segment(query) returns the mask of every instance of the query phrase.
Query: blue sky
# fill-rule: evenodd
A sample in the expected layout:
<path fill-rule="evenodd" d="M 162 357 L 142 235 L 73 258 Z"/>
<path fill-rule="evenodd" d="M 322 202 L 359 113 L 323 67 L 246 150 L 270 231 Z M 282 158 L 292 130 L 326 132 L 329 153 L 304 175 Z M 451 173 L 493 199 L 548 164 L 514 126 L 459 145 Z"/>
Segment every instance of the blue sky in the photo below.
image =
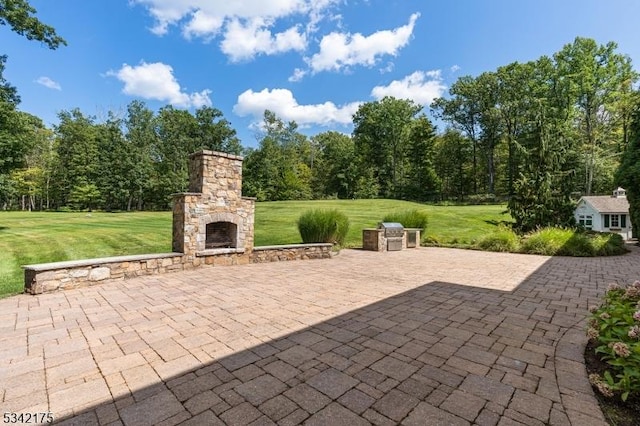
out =
<path fill-rule="evenodd" d="M 52 51 L 40 43 L 27 40 L 0 26 L 0 53 L 9 55 L 4 77 L 17 87 L 22 100 L 20 109 L 40 117 L 49 125 L 57 124 L 57 112 L 78 107 L 86 114 L 104 118 L 109 110 L 124 114 L 127 104 L 137 98 L 155 110 L 167 104 L 192 110 L 207 104 L 220 109 L 236 130 L 244 146 L 256 146 L 255 134 L 265 108 L 272 109 L 284 120 L 295 120 L 309 136 L 328 129 L 349 133 L 351 116 L 360 103 L 375 100 L 387 95 L 411 99 L 427 108 L 433 98 L 446 95 L 449 86 L 461 75 L 475 75 L 515 61 L 523 62 L 556 52 L 577 36 L 594 38 L 598 43 L 618 42 L 619 52 L 630 56 L 637 71 L 640 63 L 640 1 L 634 0 L 392 0 L 30 0 L 42 21 L 53 26 L 69 45 Z"/>

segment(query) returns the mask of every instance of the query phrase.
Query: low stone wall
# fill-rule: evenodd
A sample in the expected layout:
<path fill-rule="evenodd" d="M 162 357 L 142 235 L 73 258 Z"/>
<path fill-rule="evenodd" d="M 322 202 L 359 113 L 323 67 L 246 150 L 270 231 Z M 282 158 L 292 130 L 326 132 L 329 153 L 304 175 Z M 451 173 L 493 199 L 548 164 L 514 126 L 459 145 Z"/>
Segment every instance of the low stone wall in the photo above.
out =
<path fill-rule="evenodd" d="M 215 250 L 199 252 L 195 259 L 182 253 L 151 254 L 102 258 L 29 265 L 22 266 L 25 272 L 25 293 L 38 294 L 99 284 L 108 280 L 119 280 L 133 277 L 178 271 L 189 269 L 202 265 L 220 266 L 292 260 L 331 258 L 332 244 L 297 244 L 288 245 L 255 247 L 251 253 L 241 250 Z"/>
<path fill-rule="evenodd" d="M 135 255 L 49 263 L 23 266 L 25 273 L 25 292 L 34 294 L 94 285 L 106 280 L 115 279 L 122 279 L 145 275 L 175 271 L 184 269 L 183 253 L 165 253 L 159 254 Z"/>
<path fill-rule="evenodd" d="M 315 259 L 330 258 L 333 245 L 329 243 L 324 244 L 307 244 L 285 245 L 255 247 L 251 256 L 251 263 L 262 263 L 278 261 L 300 260 Z"/>

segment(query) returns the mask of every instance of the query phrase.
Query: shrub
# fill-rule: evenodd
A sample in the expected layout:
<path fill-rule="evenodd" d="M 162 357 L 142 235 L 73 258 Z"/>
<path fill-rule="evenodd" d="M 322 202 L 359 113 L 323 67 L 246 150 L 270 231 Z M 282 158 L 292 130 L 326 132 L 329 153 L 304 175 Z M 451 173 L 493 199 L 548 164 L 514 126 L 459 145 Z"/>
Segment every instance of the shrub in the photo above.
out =
<path fill-rule="evenodd" d="M 346 236 L 349 228 L 349 221 L 346 215 L 335 209 L 324 210 L 322 209 L 310 210 L 302 214 L 298 220 L 298 229 L 304 243 L 335 243 L 343 245 Z"/>
<path fill-rule="evenodd" d="M 420 245 L 427 246 L 439 247 L 443 245 L 443 242 L 439 240 L 436 236 L 430 235 L 426 235 L 426 234 L 422 237 L 422 241 Z"/>
<path fill-rule="evenodd" d="M 486 193 L 488 194 L 476 194 L 468 196 L 467 201 L 469 204 L 473 205 L 490 204 L 494 204 L 499 202 L 494 194 Z"/>
<path fill-rule="evenodd" d="M 596 344 L 595 352 L 599 355 L 601 360 L 607 362 L 611 367 L 611 371 L 607 370 L 603 375 L 593 374 L 589 376 L 590 382 L 604 395 L 610 397 L 616 393 L 620 394 L 621 399 L 625 401 L 632 394 L 640 394 L 640 281 L 636 281 L 625 289 L 615 284 L 610 284 L 601 306 L 590 308 L 592 313 L 587 331 L 587 337 Z"/>
<path fill-rule="evenodd" d="M 400 223 L 406 228 L 420 228 L 423 235 L 426 230 L 428 221 L 427 213 L 416 209 L 412 209 L 410 210 L 406 210 L 394 212 L 389 214 L 385 215 L 382 221 L 385 222 L 395 222 Z"/>
<path fill-rule="evenodd" d="M 482 250 L 500 252 L 514 252 L 518 250 L 519 246 L 519 237 L 514 231 L 509 228 L 502 226 L 492 233 L 483 237 L 476 243 L 476 247 Z"/>
<path fill-rule="evenodd" d="M 573 234 L 560 249 L 557 253 L 559 255 L 579 257 L 588 257 L 596 255 L 592 242 L 592 239 L 588 237 L 585 233 L 573 231 Z"/>
<path fill-rule="evenodd" d="M 607 256 L 624 254 L 628 251 L 625 246 L 625 241 L 619 234 L 611 233 L 597 233 L 593 232 L 587 234 L 590 238 L 593 248 L 595 256 Z"/>
<path fill-rule="evenodd" d="M 624 241 L 620 235 L 608 233 L 583 232 L 572 229 L 553 227 L 547 227 L 526 235 L 523 240 L 521 251 L 525 253 L 547 255 L 551 256 L 555 255 L 580 257 L 599 256 L 605 256 L 622 254 L 626 252 Z"/>
<path fill-rule="evenodd" d="M 552 256 L 557 255 L 562 248 L 574 235 L 574 231 L 567 229 L 551 227 L 547 227 L 533 232 L 525 236 L 522 245 L 522 251 L 526 253 Z"/>

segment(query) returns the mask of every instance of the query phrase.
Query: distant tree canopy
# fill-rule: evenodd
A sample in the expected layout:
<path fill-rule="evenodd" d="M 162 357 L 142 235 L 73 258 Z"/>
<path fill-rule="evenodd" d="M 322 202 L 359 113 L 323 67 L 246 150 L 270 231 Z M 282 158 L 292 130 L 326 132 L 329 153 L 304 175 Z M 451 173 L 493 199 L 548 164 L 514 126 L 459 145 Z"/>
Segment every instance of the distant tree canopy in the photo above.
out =
<path fill-rule="evenodd" d="M 109 210 L 168 209 L 171 202 L 171 194 L 187 190 L 187 158 L 190 153 L 203 149 L 223 151 L 235 154 L 241 154 L 241 147 L 235 132 L 217 109 L 209 107 L 199 108 L 194 114 L 167 106 L 155 114 L 141 101 L 134 101 L 128 106 L 125 118 L 110 113 L 104 122 L 98 123 L 95 118 L 84 114 L 78 109 L 59 112 L 59 123 L 53 131 L 47 131 L 38 119 L 22 112 L 11 117 L 22 117 L 24 128 L 19 134 L 2 137 L 4 125 L 0 129 L 0 207 L 42 209 L 66 207 L 77 208 L 97 208 Z M 23 176 L 30 176 L 30 184 L 25 186 Z M 0 107 L 0 125 L 4 116 Z M 22 203 L 26 196 L 30 202 Z"/>
<path fill-rule="evenodd" d="M 451 86 L 450 97 L 437 99 L 432 106 L 434 113 L 471 143 L 471 186 L 473 194 L 484 193 L 509 197 L 509 210 L 519 228 L 526 230 L 539 226 L 572 223 L 572 202 L 575 196 L 610 192 L 614 185 L 614 173 L 630 134 L 631 109 L 637 93 L 633 88 L 638 79 L 628 57 L 616 52 L 617 44 L 597 45 L 594 40 L 579 37 L 551 57 L 544 56 L 528 63 L 513 63 L 476 77 L 464 76 Z"/>
<path fill-rule="evenodd" d="M 48 133 L 40 118 L 17 110 L 20 100 L 17 89 L 6 80 L 4 74 L 7 56 L 0 54 L 0 208 L 10 208 L 14 200 L 20 200 L 19 205 L 23 208 L 35 208 L 35 198 L 39 190 L 39 184 L 43 171 L 37 166 L 29 167 L 29 161 L 41 150 Z M 25 0 L 0 0 L 0 26 L 9 26 L 11 30 L 29 39 L 44 42 L 50 49 L 55 49 L 62 44 L 66 45 L 66 41 L 57 35 L 54 28 L 39 21 L 34 15 L 37 11 Z"/>
<path fill-rule="evenodd" d="M 385 98 L 380 101 L 366 103 L 360 106 L 354 117 L 354 131 L 352 136 L 332 131 L 320 133 L 310 138 L 300 133 L 295 122 L 285 123 L 271 111 L 265 111 L 263 132 L 258 136 L 258 148 L 246 151 L 244 182 L 245 193 L 262 200 L 308 199 L 315 198 L 364 198 L 385 197 L 426 200 L 436 192 L 437 178 L 433 166 L 433 147 L 435 132 L 431 122 L 423 115 L 417 116 L 421 108 L 411 101 L 391 98 Z"/>
<path fill-rule="evenodd" d="M 360 164 L 371 169 L 370 173 L 374 178 L 374 185 L 379 188 L 378 193 L 371 195 L 391 198 L 425 200 L 435 191 L 437 185 L 433 165 L 433 147 L 435 132 L 432 123 L 423 115 L 418 115 L 423 108 L 409 100 L 403 100 L 385 96 L 382 100 L 362 104 L 354 115 L 354 128 L 353 135 L 356 151 Z"/>
<path fill-rule="evenodd" d="M 243 148 L 232 127 L 220 110 L 207 106 L 191 112 L 166 106 L 154 113 L 141 101 L 132 101 L 124 114 L 109 113 L 101 122 L 79 110 L 61 111 L 56 128 L 48 130 L 37 117 L 18 111 L 19 95 L 2 77 L 6 57 L 0 57 L 0 209 L 94 208 L 107 210 L 168 209 L 172 194 L 187 188 L 187 155 L 202 148 L 244 155 L 243 194 L 265 200 L 385 197 L 418 201 L 508 202 L 508 209 L 522 231 L 545 225 L 571 225 L 573 204 L 580 195 L 609 193 L 618 183 L 628 190 L 636 232 L 640 229 L 639 182 L 640 95 L 635 87 L 639 78 L 627 56 L 618 53 L 615 43 L 599 45 L 591 39 L 577 38 L 555 54 L 524 63 L 512 63 L 476 76 L 463 76 L 450 86 L 449 95 L 435 100 L 430 111 L 446 125 L 439 133 L 420 105 L 410 100 L 389 97 L 361 104 L 354 115 L 351 135 L 331 130 L 307 136 L 294 121 L 287 122 L 272 111 L 265 111 L 254 148 Z M 6 6 L 25 4 L 0 0 L 5 24 L 9 23 Z"/>

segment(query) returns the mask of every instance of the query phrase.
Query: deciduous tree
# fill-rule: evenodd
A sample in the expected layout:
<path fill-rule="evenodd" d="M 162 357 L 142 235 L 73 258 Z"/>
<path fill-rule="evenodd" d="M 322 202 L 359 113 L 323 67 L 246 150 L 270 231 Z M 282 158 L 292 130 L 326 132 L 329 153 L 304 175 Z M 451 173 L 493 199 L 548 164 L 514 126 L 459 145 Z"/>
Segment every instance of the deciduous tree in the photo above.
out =
<path fill-rule="evenodd" d="M 356 183 L 358 175 L 354 143 L 352 138 L 348 135 L 334 131 L 320 133 L 312 137 L 313 144 L 317 147 L 317 155 L 314 161 L 314 180 L 317 198 L 335 196 L 342 199 L 353 197 L 356 189 Z"/>
<path fill-rule="evenodd" d="M 562 50 L 554 55 L 557 71 L 570 85 L 569 94 L 575 104 L 578 135 L 581 140 L 584 169 L 584 191 L 586 195 L 591 195 L 594 189 L 593 185 L 598 165 L 614 158 L 618 145 L 615 134 L 615 129 L 617 124 L 616 103 L 620 101 L 623 91 L 630 82 L 637 80 L 637 74 L 633 71 L 629 57 L 616 53 L 617 45 L 612 42 L 600 46 L 592 39 L 577 37 L 572 44 L 565 45 Z M 601 191 L 611 188 L 594 188 Z"/>
<path fill-rule="evenodd" d="M 312 194 L 311 184 L 312 174 L 310 165 L 311 159 L 311 145 L 306 137 L 297 131 L 297 124 L 293 121 L 286 123 L 273 112 L 266 109 L 264 116 L 262 133 L 258 136 L 259 144 L 258 148 L 246 151 L 244 168 L 243 187 L 247 195 L 254 196 L 262 200 L 310 199 Z"/>
<path fill-rule="evenodd" d="M 98 154 L 97 128 L 93 117 L 84 115 L 78 108 L 71 111 L 63 111 L 58 114 L 59 124 L 55 127 L 56 137 L 56 151 L 60 166 L 55 177 L 58 206 L 65 206 L 70 199 L 70 194 L 74 188 L 89 185 L 95 185 L 100 170 L 99 165 L 100 158 Z"/>
<path fill-rule="evenodd" d="M 62 45 L 68 44 L 62 37 L 58 36 L 54 28 L 41 22 L 35 15 L 37 12 L 35 8 L 31 6 L 27 0 L 0 0 L 0 26 L 8 25 L 16 33 L 25 37 L 30 40 L 36 40 L 45 44 L 51 49 L 55 49 Z"/>
<path fill-rule="evenodd" d="M 472 142 L 459 131 L 454 129 L 447 129 L 442 135 L 438 135 L 435 139 L 435 170 L 438 176 L 438 180 L 440 184 L 439 191 L 440 198 L 446 200 L 455 199 L 460 202 L 465 201 L 465 197 L 472 193 L 472 177 L 473 171 L 471 166 L 472 150 Z"/>
<path fill-rule="evenodd" d="M 402 178 L 405 174 L 405 170 L 410 143 L 412 127 L 417 115 L 421 111 L 422 107 L 409 100 L 398 99 L 388 96 L 378 101 L 364 103 L 358 109 L 353 118 L 354 129 L 353 134 L 356 150 L 363 163 L 371 166 L 382 196 L 392 198 L 402 198 L 404 189 Z"/>

